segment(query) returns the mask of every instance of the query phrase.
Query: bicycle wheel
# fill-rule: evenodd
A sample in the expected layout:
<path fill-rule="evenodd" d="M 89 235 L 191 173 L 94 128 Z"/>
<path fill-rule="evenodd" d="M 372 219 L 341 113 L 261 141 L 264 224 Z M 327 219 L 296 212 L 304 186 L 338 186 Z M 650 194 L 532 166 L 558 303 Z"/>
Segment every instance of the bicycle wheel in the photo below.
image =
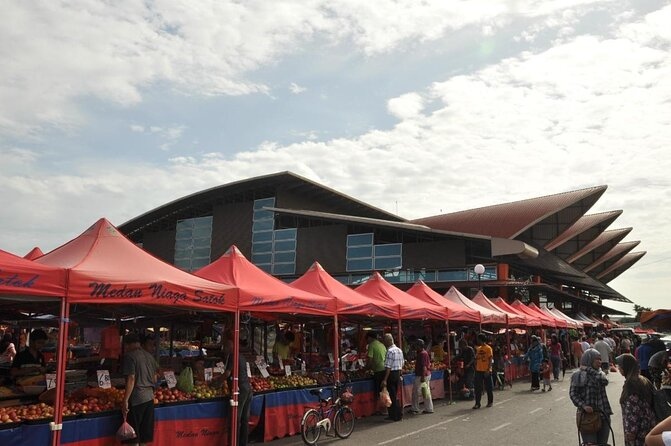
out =
<path fill-rule="evenodd" d="M 340 438 L 344 439 L 349 437 L 352 433 L 354 429 L 355 425 L 355 420 L 356 418 L 354 412 L 349 406 L 344 406 L 340 408 L 336 414 L 334 421 L 334 428 L 336 435 Z"/>
<path fill-rule="evenodd" d="M 321 428 L 318 424 L 321 418 L 317 410 L 311 409 L 304 413 L 301 422 L 301 435 L 303 440 L 305 444 L 310 445 L 315 445 L 319 439 L 321 434 Z"/>

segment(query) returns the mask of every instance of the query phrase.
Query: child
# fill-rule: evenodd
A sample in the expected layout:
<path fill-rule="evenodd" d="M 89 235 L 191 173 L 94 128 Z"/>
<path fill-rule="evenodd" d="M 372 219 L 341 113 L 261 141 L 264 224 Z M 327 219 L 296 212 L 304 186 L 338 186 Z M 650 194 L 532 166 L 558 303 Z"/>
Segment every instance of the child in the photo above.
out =
<path fill-rule="evenodd" d="M 542 365 L 541 370 L 543 381 L 543 387 L 542 392 L 546 392 L 546 386 L 548 387 L 548 391 L 552 391 L 551 381 L 552 367 L 550 364 L 549 359 L 544 359 Z"/>

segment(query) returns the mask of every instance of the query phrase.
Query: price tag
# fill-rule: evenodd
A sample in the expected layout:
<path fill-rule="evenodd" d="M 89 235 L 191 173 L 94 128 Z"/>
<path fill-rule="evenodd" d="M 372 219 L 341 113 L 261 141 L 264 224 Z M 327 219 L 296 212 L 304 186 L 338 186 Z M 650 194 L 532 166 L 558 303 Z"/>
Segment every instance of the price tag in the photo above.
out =
<path fill-rule="evenodd" d="M 204 371 L 205 382 L 209 382 L 212 380 L 213 374 L 213 369 L 211 368 L 205 368 Z"/>
<path fill-rule="evenodd" d="M 284 369 L 284 366 L 283 361 L 280 357 L 278 360 L 279 360 L 279 367 L 280 369 Z"/>
<path fill-rule="evenodd" d="M 301 370 L 304 375 L 306 372 L 306 366 L 305 362 L 302 362 L 301 365 Z"/>
<path fill-rule="evenodd" d="M 47 391 L 56 387 L 56 374 L 46 374 L 45 376 L 47 388 Z"/>
<path fill-rule="evenodd" d="M 262 364 L 258 362 L 256 362 L 256 365 L 262 376 L 262 377 L 267 378 L 269 377 L 269 374 L 266 367 Z"/>
<path fill-rule="evenodd" d="M 431 356 L 431 360 L 434 361 L 435 359 L 435 352 L 432 351 L 430 355 Z"/>
<path fill-rule="evenodd" d="M 334 364 L 334 358 L 333 353 L 328 353 L 329 361 L 330 361 L 330 365 L 333 366 Z"/>
<path fill-rule="evenodd" d="M 252 376 L 251 368 L 249 363 L 247 361 L 246 366 L 247 376 L 251 378 Z"/>
<path fill-rule="evenodd" d="M 173 388 L 176 386 L 177 382 L 174 371 L 166 371 L 165 370 L 164 375 L 168 388 Z"/>
<path fill-rule="evenodd" d="M 111 387 L 111 382 L 110 375 L 108 370 L 98 370 L 97 372 L 98 384 L 99 387 L 105 389 L 110 389 Z"/>
<path fill-rule="evenodd" d="M 286 365 L 285 367 L 284 365 L 285 375 L 287 376 L 291 376 L 292 372 L 291 370 L 291 366 L 290 365 Z"/>

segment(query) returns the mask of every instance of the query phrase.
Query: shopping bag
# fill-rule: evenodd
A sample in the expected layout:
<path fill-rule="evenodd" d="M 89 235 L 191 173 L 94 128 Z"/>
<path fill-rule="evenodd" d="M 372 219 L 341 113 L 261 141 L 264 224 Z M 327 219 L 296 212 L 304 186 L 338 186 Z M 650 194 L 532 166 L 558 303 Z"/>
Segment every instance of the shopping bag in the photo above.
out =
<path fill-rule="evenodd" d="M 381 403 L 384 407 L 389 408 L 392 404 L 390 396 L 388 390 L 385 388 L 381 390 L 380 395 L 380 399 Z"/>
<path fill-rule="evenodd" d="M 123 441 L 135 439 L 137 436 L 135 431 L 131 425 L 127 421 L 125 416 L 124 416 L 122 425 L 120 427 L 117 431 L 116 436 L 119 441 L 123 442 Z"/>
<path fill-rule="evenodd" d="M 194 387 L 193 371 L 192 371 L 191 367 L 185 367 L 181 372 L 177 381 L 177 388 L 183 392 L 187 393 L 191 393 L 193 391 Z"/>
<path fill-rule="evenodd" d="M 429 383 L 425 381 L 426 382 L 422 382 L 421 387 L 422 398 L 427 399 L 429 397 L 430 391 L 429 387 Z"/>

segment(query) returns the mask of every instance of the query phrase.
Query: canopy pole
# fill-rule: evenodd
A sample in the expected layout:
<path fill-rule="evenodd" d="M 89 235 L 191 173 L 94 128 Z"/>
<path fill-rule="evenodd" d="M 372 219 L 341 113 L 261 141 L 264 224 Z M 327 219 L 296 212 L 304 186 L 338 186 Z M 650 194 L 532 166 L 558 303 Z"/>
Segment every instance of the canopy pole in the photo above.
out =
<path fill-rule="evenodd" d="M 339 360 L 339 324 L 338 317 L 337 313 L 334 317 L 334 341 L 333 339 L 334 345 L 334 378 L 335 384 L 339 383 L 340 379 Z"/>
<path fill-rule="evenodd" d="M 506 349 L 509 360 L 511 359 L 510 340 L 509 316 L 506 313 Z"/>
<path fill-rule="evenodd" d="M 239 349 L 240 335 L 240 312 L 238 308 L 235 313 L 234 336 L 234 351 L 232 373 L 233 380 L 231 400 L 230 402 L 232 407 L 231 416 L 231 445 L 236 446 L 238 443 L 238 423 L 239 379 L 239 357 L 240 353 Z"/>
<path fill-rule="evenodd" d="M 54 420 L 51 426 L 52 434 L 52 445 L 56 446 L 60 445 L 63 419 L 62 415 L 65 393 L 65 374 L 67 359 L 67 351 L 70 307 L 67 296 L 67 288 L 66 294 L 61 303 L 57 357 L 56 392 L 54 407 Z"/>
<path fill-rule="evenodd" d="M 401 413 L 404 409 L 404 390 L 403 392 L 404 385 L 403 374 L 403 370 L 399 371 L 400 377 L 400 399 Z M 402 351 L 403 349 L 402 326 L 402 322 L 400 316 L 400 310 L 399 308 L 398 329 L 398 346 Z"/>
<path fill-rule="evenodd" d="M 449 400 L 448 404 L 451 405 L 453 404 L 452 393 L 452 382 L 451 378 L 452 372 L 451 367 L 452 369 L 451 341 L 450 332 L 449 319 L 446 319 L 446 329 L 447 333 L 446 337 L 448 349 L 447 353 L 448 357 L 448 384 Z"/>

